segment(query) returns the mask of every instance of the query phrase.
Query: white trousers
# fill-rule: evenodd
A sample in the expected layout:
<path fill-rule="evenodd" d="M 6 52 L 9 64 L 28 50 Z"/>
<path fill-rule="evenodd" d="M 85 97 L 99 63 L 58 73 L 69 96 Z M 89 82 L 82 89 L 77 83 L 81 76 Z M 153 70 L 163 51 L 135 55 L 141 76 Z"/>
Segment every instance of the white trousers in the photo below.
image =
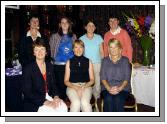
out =
<path fill-rule="evenodd" d="M 92 95 L 92 87 L 90 87 L 86 88 L 82 94 L 82 97 L 80 98 L 77 93 L 75 89 L 67 87 L 67 92 L 66 90 L 67 95 L 71 102 L 70 108 L 70 112 L 80 112 L 80 110 L 83 112 L 92 112 L 92 107 L 90 103 L 90 102 Z M 86 83 L 72 83 L 75 85 L 83 85 Z"/>

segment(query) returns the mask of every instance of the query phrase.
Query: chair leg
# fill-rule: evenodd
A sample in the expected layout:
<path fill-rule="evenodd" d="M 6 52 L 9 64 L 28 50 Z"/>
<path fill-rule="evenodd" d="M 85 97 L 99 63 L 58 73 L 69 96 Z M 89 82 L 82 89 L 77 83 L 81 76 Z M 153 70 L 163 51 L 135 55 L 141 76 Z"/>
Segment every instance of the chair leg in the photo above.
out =
<path fill-rule="evenodd" d="M 104 102 L 103 98 L 101 101 L 101 112 L 103 112 Z"/>
<path fill-rule="evenodd" d="M 95 100 L 95 108 L 96 112 L 99 112 L 99 109 L 97 104 L 97 100 Z"/>
<path fill-rule="evenodd" d="M 137 103 L 135 103 L 135 112 L 139 111 L 138 110 Z"/>

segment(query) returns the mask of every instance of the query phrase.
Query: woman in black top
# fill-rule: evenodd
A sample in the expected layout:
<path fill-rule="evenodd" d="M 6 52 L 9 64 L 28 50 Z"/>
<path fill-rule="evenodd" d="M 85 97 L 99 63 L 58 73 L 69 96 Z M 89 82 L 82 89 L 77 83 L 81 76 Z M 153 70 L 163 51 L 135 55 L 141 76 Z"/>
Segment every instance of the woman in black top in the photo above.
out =
<path fill-rule="evenodd" d="M 36 40 L 43 39 L 45 39 L 41 42 L 44 42 L 47 46 L 48 48 L 47 53 L 47 57 L 44 59 L 50 61 L 50 48 L 49 43 L 47 37 L 40 33 L 39 30 L 40 26 L 39 28 L 39 17 L 35 14 L 31 16 L 29 22 L 29 30 L 22 36 L 21 37 L 18 48 L 19 58 L 19 60 L 21 64 L 23 69 L 29 64 L 35 61 L 35 57 L 33 55 L 33 51 L 32 46 L 34 42 L 35 44 Z"/>
<path fill-rule="evenodd" d="M 64 81 L 66 86 L 67 86 L 67 90 L 66 92 L 71 102 L 70 111 L 73 112 L 80 112 L 80 110 L 84 111 L 85 112 L 91 112 L 92 110 L 91 103 L 90 105 L 90 100 L 92 96 L 92 87 L 91 87 L 94 83 L 94 79 L 93 68 L 92 64 L 89 59 L 83 56 L 84 48 L 84 43 L 80 40 L 75 40 L 73 44 L 74 57 L 67 61 L 66 66 L 65 73 L 65 77 Z"/>

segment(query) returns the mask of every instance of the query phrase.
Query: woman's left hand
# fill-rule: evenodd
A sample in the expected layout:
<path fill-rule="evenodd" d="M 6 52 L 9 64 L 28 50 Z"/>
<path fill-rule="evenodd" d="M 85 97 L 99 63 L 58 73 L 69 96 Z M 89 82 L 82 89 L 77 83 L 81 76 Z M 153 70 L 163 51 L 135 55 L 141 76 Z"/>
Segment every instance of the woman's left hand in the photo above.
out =
<path fill-rule="evenodd" d="M 114 86 L 110 88 L 109 92 L 114 95 L 118 94 L 120 92 L 120 88 L 118 86 Z"/>
<path fill-rule="evenodd" d="M 82 86 L 78 88 L 77 91 L 79 97 L 81 98 L 83 93 L 85 89 L 85 88 L 86 87 Z"/>
<path fill-rule="evenodd" d="M 62 100 L 58 97 L 54 97 L 54 98 L 52 102 L 53 106 L 51 107 L 55 108 L 61 105 Z"/>

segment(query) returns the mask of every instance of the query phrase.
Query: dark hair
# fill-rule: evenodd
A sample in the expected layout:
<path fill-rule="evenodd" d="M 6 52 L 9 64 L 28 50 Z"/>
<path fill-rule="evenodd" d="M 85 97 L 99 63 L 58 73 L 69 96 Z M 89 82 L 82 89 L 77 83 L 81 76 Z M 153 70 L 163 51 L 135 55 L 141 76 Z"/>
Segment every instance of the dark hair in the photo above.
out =
<path fill-rule="evenodd" d="M 38 18 L 39 20 L 39 18 L 38 14 L 34 14 L 34 13 L 30 15 L 28 22 L 30 23 L 31 19 L 34 18 Z"/>
<path fill-rule="evenodd" d="M 45 47 L 47 54 L 49 49 L 48 46 L 45 44 L 47 43 L 43 40 L 45 39 L 39 38 L 37 38 L 32 45 L 33 50 L 32 48 L 33 51 L 35 47 Z"/>
<path fill-rule="evenodd" d="M 120 17 L 119 18 L 118 14 L 114 13 L 110 13 L 109 15 L 109 19 L 112 18 L 117 18 L 118 21 Z"/>
<path fill-rule="evenodd" d="M 86 25 L 91 22 L 92 23 L 96 26 L 96 24 L 94 20 L 92 19 L 94 18 L 89 18 L 84 21 L 84 26 L 88 26 Z"/>
<path fill-rule="evenodd" d="M 69 24 L 68 34 L 71 38 L 73 36 L 72 27 L 72 22 L 68 17 L 64 16 L 63 15 L 59 21 L 59 23 L 60 24 L 62 19 L 66 19 Z M 59 26 L 61 25 L 59 25 L 58 32 L 58 33 L 61 37 L 63 34 L 62 27 Z"/>

